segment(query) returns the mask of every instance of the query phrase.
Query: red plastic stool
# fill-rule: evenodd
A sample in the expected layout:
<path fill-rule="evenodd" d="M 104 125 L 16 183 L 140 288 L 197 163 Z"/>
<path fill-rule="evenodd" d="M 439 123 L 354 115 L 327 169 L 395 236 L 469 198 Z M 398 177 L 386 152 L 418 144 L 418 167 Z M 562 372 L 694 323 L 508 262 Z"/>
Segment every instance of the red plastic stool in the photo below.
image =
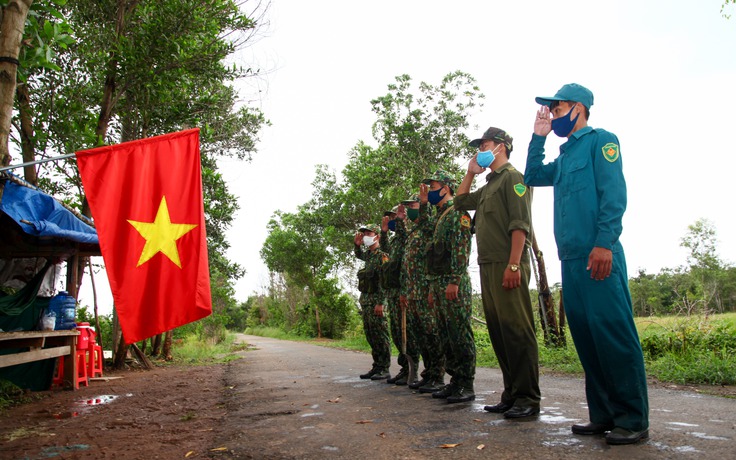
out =
<path fill-rule="evenodd" d="M 96 344 L 94 339 L 94 335 L 90 336 L 88 369 L 87 371 L 88 375 L 92 378 L 103 375 L 103 353 L 102 346 Z"/>
<path fill-rule="evenodd" d="M 75 381 L 75 387 L 78 388 L 79 384 L 83 384 L 85 386 L 89 386 L 89 382 L 88 378 L 86 357 L 87 355 L 87 350 L 77 350 L 76 354 L 77 356 L 77 375 Z"/>

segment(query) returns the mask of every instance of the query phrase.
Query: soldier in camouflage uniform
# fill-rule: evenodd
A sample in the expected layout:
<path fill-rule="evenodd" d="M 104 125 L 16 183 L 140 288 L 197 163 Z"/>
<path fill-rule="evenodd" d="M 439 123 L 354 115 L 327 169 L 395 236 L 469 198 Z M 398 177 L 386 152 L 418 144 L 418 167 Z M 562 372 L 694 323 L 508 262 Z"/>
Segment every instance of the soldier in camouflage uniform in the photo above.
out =
<path fill-rule="evenodd" d="M 432 395 L 441 398 L 446 397 L 449 403 L 467 402 L 475 399 L 474 384 L 476 354 L 473 330 L 471 324 L 471 301 L 472 291 L 468 270 L 469 257 L 471 250 L 471 218 L 467 212 L 455 210 L 453 204 L 453 192 L 456 187 L 454 179 L 445 171 L 439 170 L 423 181 L 420 187 L 420 199 L 423 204 L 429 202 L 437 207 L 437 213 L 432 222 L 433 235 L 427 251 L 428 277 L 430 285 L 430 304 L 434 301 L 440 317 L 440 329 L 444 338 L 447 369 L 452 371 L 451 383 Z"/>
<path fill-rule="evenodd" d="M 382 266 L 381 281 L 389 314 L 389 320 L 391 336 L 396 347 L 400 351 L 397 361 L 401 368 L 399 373 L 395 376 L 387 379 L 388 384 L 404 385 L 408 384 L 409 368 L 407 356 L 402 353 L 402 335 L 401 324 L 402 314 L 400 302 L 400 273 L 407 236 L 404 220 L 395 219 L 399 210 L 398 206 L 389 211 L 385 212 L 381 226 L 381 237 L 380 242 L 381 250 L 389 254 L 389 261 Z M 407 334 L 406 353 L 412 358 L 414 363 L 418 363 L 419 353 L 413 329 L 409 324 L 413 322 L 407 314 Z M 388 234 L 389 230 L 395 233 L 391 238 Z"/>
<path fill-rule="evenodd" d="M 359 301 L 361 307 L 364 331 L 368 342 L 371 347 L 373 359 L 373 365 L 370 371 L 359 376 L 363 379 L 380 380 L 389 378 L 390 354 L 390 345 L 386 318 L 384 314 L 384 296 L 379 281 L 380 266 L 389 259 L 387 254 L 379 250 L 380 228 L 376 225 L 368 225 L 360 228 L 354 239 L 354 252 L 357 258 L 366 262 L 364 268 L 358 271 L 360 296 Z"/>
<path fill-rule="evenodd" d="M 410 221 L 411 229 L 407 237 L 401 273 L 401 291 L 400 302 L 407 310 L 407 333 L 409 337 L 413 337 L 421 353 L 424 365 L 424 369 L 421 380 L 409 385 L 412 389 L 425 388 L 425 392 L 430 391 L 436 391 L 442 387 L 445 370 L 444 349 L 441 345 L 439 327 L 439 320 L 436 308 L 430 308 L 428 303 L 429 285 L 426 276 L 426 242 L 431 235 L 427 235 L 423 228 L 430 228 L 427 219 L 420 227 L 419 222 L 420 199 L 418 195 L 414 195 L 401 203 L 406 207 L 405 216 L 401 212 L 397 215 L 400 221 L 405 217 Z"/>

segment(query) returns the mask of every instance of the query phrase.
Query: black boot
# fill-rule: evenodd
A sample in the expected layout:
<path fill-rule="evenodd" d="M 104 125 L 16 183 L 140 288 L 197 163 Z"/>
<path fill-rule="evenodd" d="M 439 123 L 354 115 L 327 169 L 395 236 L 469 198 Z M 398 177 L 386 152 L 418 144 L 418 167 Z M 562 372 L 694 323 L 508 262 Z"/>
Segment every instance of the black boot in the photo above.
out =
<path fill-rule="evenodd" d="M 447 403 L 456 403 L 467 402 L 475 400 L 475 396 L 474 391 L 472 386 L 457 386 L 452 394 L 447 397 Z"/>
<path fill-rule="evenodd" d="M 371 368 L 368 372 L 360 375 L 359 377 L 362 379 L 370 379 L 373 375 L 377 373 L 377 369 L 373 368 Z"/>
<path fill-rule="evenodd" d="M 419 380 L 414 382 L 409 382 L 408 385 L 409 388 L 415 390 L 428 383 L 430 379 L 423 378 Z"/>
<path fill-rule="evenodd" d="M 437 391 L 432 393 L 432 397 L 438 399 L 445 399 L 452 395 L 456 388 L 456 385 L 452 382 L 442 387 L 443 388 Z"/>
<path fill-rule="evenodd" d="M 426 384 L 419 387 L 418 390 L 421 393 L 433 393 L 441 389 L 444 385 L 443 380 L 439 380 L 431 379 Z"/>
<path fill-rule="evenodd" d="M 404 368 L 402 368 L 399 373 L 395 376 L 390 378 L 388 378 L 386 383 L 391 384 L 396 384 L 397 381 L 403 378 L 405 379 L 408 374 L 408 370 Z"/>

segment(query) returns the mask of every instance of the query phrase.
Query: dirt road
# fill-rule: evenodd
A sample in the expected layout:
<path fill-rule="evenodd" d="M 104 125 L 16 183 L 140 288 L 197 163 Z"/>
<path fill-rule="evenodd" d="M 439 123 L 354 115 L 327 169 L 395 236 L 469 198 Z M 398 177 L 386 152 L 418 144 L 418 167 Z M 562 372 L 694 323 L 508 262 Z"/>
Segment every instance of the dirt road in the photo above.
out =
<path fill-rule="evenodd" d="M 430 458 L 643 459 L 736 458 L 736 400 L 677 390 L 650 388 L 651 440 L 635 446 L 608 447 L 601 436 L 586 437 L 570 434 L 570 424 L 588 419 L 582 382 L 579 378 L 543 376 L 541 382 L 543 397 L 541 415 L 533 420 L 513 421 L 482 411 L 483 405 L 497 403 L 501 386 L 500 370 L 479 368 L 476 383 L 477 401 L 451 405 L 405 388 L 357 378 L 370 366 L 370 357 L 366 354 L 250 336 L 242 337 L 256 348 L 242 353 L 243 358 L 225 365 L 188 368 L 168 368 L 121 374 L 122 379 L 95 383 L 79 392 L 56 392 L 43 400 L 12 409 L 0 419 L 0 459 L 78 458 L 180 459 L 185 458 L 304 459 L 419 459 Z"/>

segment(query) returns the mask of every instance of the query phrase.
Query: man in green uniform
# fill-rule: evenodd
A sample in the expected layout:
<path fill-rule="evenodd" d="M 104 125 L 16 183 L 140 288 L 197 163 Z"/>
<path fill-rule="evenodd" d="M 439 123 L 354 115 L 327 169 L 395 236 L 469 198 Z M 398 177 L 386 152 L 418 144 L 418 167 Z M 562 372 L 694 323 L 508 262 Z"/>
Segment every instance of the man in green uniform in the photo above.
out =
<path fill-rule="evenodd" d="M 428 305 L 429 287 L 426 263 L 426 244 L 431 235 L 431 230 L 428 236 L 425 229 L 430 228 L 427 219 L 420 223 L 420 200 L 418 195 L 414 195 L 407 200 L 401 202 L 406 211 L 397 215 L 400 220 L 407 219 L 412 223 L 407 238 L 401 273 L 401 289 L 400 302 L 407 311 L 407 333 L 412 336 L 421 353 L 424 367 L 420 380 L 409 384 L 409 388 L 416 390 L 424 388 L 424 392 L 435 392 L 444 385 L 444 350 L 440 338 L 438 313 L 434 305 Z"/>
<path fill-rule="evenodd" d="M 372 351 L 373 363 L 372 368 L 366 373 L 359 376 L 363 379 L 380 380 L 389 378 L 390 356 L 390 345 L 386 318 L 384 314 L 384 295 L 379 282 L 379 275 L 382 264 L 388 260 L 388 255 L 379 249 L 380 229 L 377 225 L 368 225 L 360 228 L 354 239 L 354 252 L 357 258 L 365 262 L 364 268 L 358 271 L 358 285 L 360 292 L 359 302 L 361 307 L 364 331 Z"/>
<path fill-rule="evenodd" d="M 540 402 L 538 353 L 532 304 L 528 288 L 531 270 L 528 250 L 531 246 L 531 192 L 524 184 L 523 175 L 512 166 L 508 159 L 513 148 L 513 139 L 502 129 L 491 127 L 481 137 L 470 142 L 470 146 L 478 148 L 479 152 L 469 163 L 466 175 L 459 187 L 454 202 L 456 210 L 475 210 L 475 224 L 483 306 L 490 339 L 503 375 L 504 390 L 499 404 L 485 406 L 486 411 L 503 414 L 507 418 L 522 418 L 538 414 Z M 474 192 L 469 191 L 476 175 L 484 172 L 488 166 L 492 171 L 486 176 L 486 184 Z"/>
<path fill-rule="evenodd" d="M 396 206 L 390 211 L 385 211 L 381 226 L 381 237 L 380 242 L 381 250 L 389 255 L 388 261 L 382 265 L 381 282 L 388 310 L 391 337 L 395 346 L 400 352 L 397 360 L 400 367 L 399 373 L 395 376 L 387 379 L 388 384 L 404 385 L 408 384 L 409 370 L 409 362 L 407 356 L 401 353 L 403 338 L 401 323 L 402 319 L 402 307 L 400 303 L 400 292 L 401 270 L 407 236 L 404 219 L 397 219 L 397 214 L 400 206 Z M 407 318 L 407 337 L 406 352 L 416 365 L 419 358 L 419 354 L 414 334 L 409 325 L 411 318 Z M 393 236 L 389 237 L 389 231 L 394 232 Z"/>
<path fill-rule="evenodd" d="M 468 265 L 471 248 L 471 220 L 468 213 L 455 209 L 453 203 L 453 192 L 456 188 L 454 179 L 445 171 L 439 170 L 423 181 L 420 187 L 420 199 L 422 204 L 429 203 L 437 207 L 437 214 L 431 225 L 432 236 L 428 248 L 428 278 L 430 285 L 430 305 L 433 301 L 439 314 L 440 331 L 443 337 L 447 366 L 452 376 L 450 384 L 436 393 L 438 397 L 446 397 L 449 403 L 467 402 L 475 399 L 474 386 L 476 355 L 474 336 L 471 324 L 471 301 L 472 291 L 468 270 Z"/>
<path fill-rule="evenodd" d="M 553 97 L 537 97 L 536 102 L 542 106 L 537 113 L 524 176 L 528 186 L 554 186 L 554 229 L 562 271 L 563 298 L 570 329 L 584 371 L 590 423 L 571 426 L 573 433 L 584 435 L 602 434 L 610 431 L 606 436 L 607 444 L 633 444 L 648 437 L 648 394 L 643 355 L 634 321 L 624 251 L 619 239 L 627 200 L 619 142 L 614 134 L 588 125 L 593 93 L 583 86 L 574 83 L 564 85 Z M 550 163 L 544 164 L 544 143 L 550 131 L 568 140 L 560 146 L 560 155 Z"/>

